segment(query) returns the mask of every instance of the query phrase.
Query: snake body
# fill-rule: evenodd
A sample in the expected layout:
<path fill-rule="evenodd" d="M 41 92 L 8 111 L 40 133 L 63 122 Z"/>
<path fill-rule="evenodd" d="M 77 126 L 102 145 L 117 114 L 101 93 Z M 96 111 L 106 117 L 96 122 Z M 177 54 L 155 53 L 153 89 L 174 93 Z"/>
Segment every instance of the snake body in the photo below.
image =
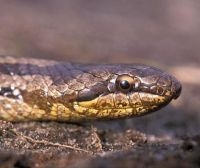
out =
<path fill-rule="evenodd" d="M 79 122 L 88 120 L 105 119 L 113 119 L 133 117 L 146 114 L 155 111 L 168 104 L 171 100 L 176 98 L 180 95 L 181 89 L 181 85 L 177 79 L 165 72 L 153 67 L 142 65 L 132 64 L 123 64 L 119 65 L 109 64 L 98 65 L 92 64 L 78 64 L 58 62 L 50 60 L 33 59 L 21 58 L 8 57 L 0 57 L 0 119 L 14 122 L 34 120 L 44 120 L 64 121 Z"/>

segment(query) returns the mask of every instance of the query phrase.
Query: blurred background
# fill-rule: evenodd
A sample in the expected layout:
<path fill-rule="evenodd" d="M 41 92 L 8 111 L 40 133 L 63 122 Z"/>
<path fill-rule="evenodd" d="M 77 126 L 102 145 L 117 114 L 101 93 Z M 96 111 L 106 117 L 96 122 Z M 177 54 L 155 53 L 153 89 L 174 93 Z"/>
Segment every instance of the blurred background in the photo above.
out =
<path fill-rule="evenodd" d="M 149 133 L 155 133 L 156 128 L 160 128 L 161 132 L 164 130 L 172 134 L 176 133 L 183 134 L 196 134 L 200 133 L 199 111 L 200 107 L 200 66 L 200 2 L 193 0 L 167 0 L 155 0 L 151 1 L 139 0 L 113 0 L 109 1 L 105 0 L 71 0 L 47 0 L 43 1 L 37 0 L 1 0 L 0 5 L 0 55 L 10 55 L 18 57 L 31 57 L 62 60 L 73 62 L 116 63 L 142 63 L 156 66 L 173 74 L 183 83 L 183 91 L 181 97 L 172 103 L 172 105 L 164 109 L 165 112 L 143 117 L 142 119 L 135 119 L 136 127 L 140 128 L 140 124 L 149 123 L 145 130 Z M 140 121 L 145 119 L 145 122 Z M 157 134 L 159 129 L 156 129 Z"/>

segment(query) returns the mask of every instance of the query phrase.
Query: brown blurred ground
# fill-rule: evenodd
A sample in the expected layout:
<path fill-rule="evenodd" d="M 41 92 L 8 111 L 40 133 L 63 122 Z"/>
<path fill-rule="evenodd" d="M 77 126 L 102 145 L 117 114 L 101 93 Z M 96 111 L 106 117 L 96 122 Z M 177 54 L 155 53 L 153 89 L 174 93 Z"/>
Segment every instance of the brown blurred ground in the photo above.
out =
<path fill-rule="evenodd" d="M 118 167 L 131 167 L 135 165 L 139 167 L 178 167 L 200 167 L 200 102 L 200 46 L 200 2 L 193 0 L 171 0 L 167 1 L 161 0 L 146 1 L 142 0 L 113 0 L 109 1 L 103 0 L 75 0 L 71 1 L 61 0 L 47 0 L 43 1 L 35 0 L 1 0 L 0 5 L 0 55 L 8 55 L 63 60 L 75 62 L 103 62 L 128 63 L 137 62 L 157 66 L 175 75 L 183 83 L 183 91 L 181 97 L 169 106 L 156 113 L 139 118 L 120 121 L 93 123 L 94 130 L 87 126 L 76 126 L 64 123 L 31 123 L 19 124 L 1 123 L 0 144 L 1 149 L 0 158 L 1 165 L 20 167 L 63 167 L 67 166 L 72 167 Z M 80 153 L 62 147 L 35 143 L 13 132 L 13 127 L 20 133 L 38 140 L 42 139 L 51 142 L 70 145 L 93 151 L 96 155 Z"/>

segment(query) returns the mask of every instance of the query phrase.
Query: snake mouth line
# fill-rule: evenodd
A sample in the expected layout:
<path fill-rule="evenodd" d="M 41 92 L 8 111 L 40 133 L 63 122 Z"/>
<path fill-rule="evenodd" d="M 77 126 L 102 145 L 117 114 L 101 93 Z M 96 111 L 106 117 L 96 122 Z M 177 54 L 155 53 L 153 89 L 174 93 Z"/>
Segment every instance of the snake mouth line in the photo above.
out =
<path fill-rule="evenodd" d="M 157 110 L 169 103 L 171 100 L 166 97 L 162 96 L 160 96 L 149 93 L 140 92 L 140 95 L 136 93 L 129 95 L 129 100 L 127 99 L 127 95 L 121 94 L 117 95 L 116 94 L 114 100 L 111 95 L 103 96 L 104 97 L 99 97 L 90 101 L 74 102 L 73 105 L 75 112 L 76 112 L 81 115 L 83 114 L 89 118 L 93 119 L 94 117 L 97 119 L 108 119 L 121 118 L 125 118 L 133 116 L 139 116 L 147 114 Z"/>
<path fill-rule="evenodd" d="M 77 101 L 73 103 L 75 107 L 76 111 L 78 107 L 83 108 L 98 110 L 125 110 L 125 109 L 129 110 L 139 108 L 143 108 L 148 109 L 152 107 L 153 108 L 159 107 L 169 103 L 169 102 L 173 99 L 165 96 L 162 96 L 150 93 L 142 92 L 133 92 L 135 93 L 125 95 L 123 94 L 110 94 L 98 97 L 92 100 L 86 101 L 81 101 L 79 102 Z"/>

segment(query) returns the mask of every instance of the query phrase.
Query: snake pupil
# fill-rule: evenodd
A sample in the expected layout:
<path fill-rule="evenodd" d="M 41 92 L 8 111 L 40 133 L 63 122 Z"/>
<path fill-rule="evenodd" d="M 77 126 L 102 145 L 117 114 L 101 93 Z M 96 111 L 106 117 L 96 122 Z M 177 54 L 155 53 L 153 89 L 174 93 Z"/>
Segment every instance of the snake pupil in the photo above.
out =
<path fill-rule="evenodd" d="M 119 82 L 121 83 L 119 84 L 121 89 L 127 90 L 130 89 L 130 84 L 127 80 L 123 80 Z"/>

